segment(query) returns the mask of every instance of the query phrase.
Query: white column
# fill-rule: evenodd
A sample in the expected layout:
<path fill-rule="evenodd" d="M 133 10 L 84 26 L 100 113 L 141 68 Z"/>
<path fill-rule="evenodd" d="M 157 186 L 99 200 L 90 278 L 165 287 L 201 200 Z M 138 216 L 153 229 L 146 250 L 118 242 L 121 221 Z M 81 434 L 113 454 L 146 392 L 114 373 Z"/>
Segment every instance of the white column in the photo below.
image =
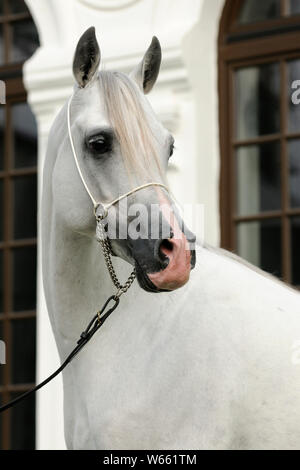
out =
<path fill-rule="evenodd" d="M 44 388 L 37 393 L 36 402 L 36 448 L 42 450 L 65 449 L 63 429 L 63 408 L 62 377 L 58 376 Z M 40 226 L 38 229 L 38 253 L 37 288 L 37 382 L 40 382 L 52 373 L 60 366 L 60 362 L 48 315 L 44 294 L 42 279 L 41 257 Z M 42 183 L 42 172 L 46 150 L 47 140 L 51 122 L 56 110 L 55 108 L 50 108 L 44 113 L 40 111 L 37 114 L 37 108 L 32 106 L 38 117 L 38 169 L 38 212 L 40 211 L 41 205 Z"/>
<path fill-rule="evenodd" d="M 196 110 L 196 124 L 195 124 L 197 155 L 193 169 L 197 182 L 197 200 L 204 204 L 205 214 L 205 240 L 213 246 L 218 246 L 220 242 L 219 184 L 220 162 L 219 137 L 218 94 L 218 69 L 217 65 L 218 55 L 218 45 L 217 41 L 219 29 L 219 23 L 225 0 L 204 1 L 198 22 L 183 40 L 183 55 L 186 62 L 187 70 L 193 91 L 193 99 Z"/>

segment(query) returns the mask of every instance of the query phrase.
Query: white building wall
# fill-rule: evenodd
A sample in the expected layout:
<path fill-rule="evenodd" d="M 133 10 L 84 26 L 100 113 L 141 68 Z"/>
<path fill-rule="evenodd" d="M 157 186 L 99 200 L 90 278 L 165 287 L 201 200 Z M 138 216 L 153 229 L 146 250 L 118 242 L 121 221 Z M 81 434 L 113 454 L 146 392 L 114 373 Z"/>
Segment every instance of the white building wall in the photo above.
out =
<path fill-rule="evenodd" d="M 180 203 L 205 204 L 205 240 L 214 245 L 219 245 L 219 165 L 217 67 L 217 37 L 219 20 L 224 0 L 114 0 L 26 0 L 40 35 L 41 47 L 25 65 L 24 78 L 29 100 L 37 119 L 39 142 L 39 199 L 42 191 L 42 172 L 48 133 L 56 114 L 71 92 L 73 82 L 72 73 L 72 58 L 78 38 L 87 27 L 95 25 L 105 68 L 117 69 L 127 73 L 140 61 L 154 34 L 159 37 L 163 51 L 163 61 L 159 80 L 149 98 L 158 116 L 172 132 L 176 141 L 176 150 L 169 173 L 170 186 Z M 65 447 L 63 435 L 62 384 L 60 377 L 37 394 L 37 449 L 61 449 Z M 43 292 L 39 257 L 38 274 L 37 361 L 37 381 L 41 381 L 60 365 L 48 317 Z"/>

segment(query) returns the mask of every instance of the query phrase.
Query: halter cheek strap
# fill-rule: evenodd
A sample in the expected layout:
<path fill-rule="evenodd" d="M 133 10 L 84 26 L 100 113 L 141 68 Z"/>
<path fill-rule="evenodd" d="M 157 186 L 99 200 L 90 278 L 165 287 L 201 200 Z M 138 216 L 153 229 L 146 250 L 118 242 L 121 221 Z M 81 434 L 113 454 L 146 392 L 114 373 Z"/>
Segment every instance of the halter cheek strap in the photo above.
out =
<path fill-rule="evenodd" d="M 72 151 L 73 155 L 79 175 L 84 186 L 93 204 L 94 208 L 94 213 L 97 219 L 97 216 L 96 212 L 100 205 L 103 209 L 103 214 L 100 215 L 102 219 L 106 217 L 108 213 L 109 208 L 111 207 L 123 199 L 124 199 L 136 192 L 151 186 L 163 187 L 162 188 L 169 192 L 169 190 L 167 186 L 161 183 L 154 182 L 146 183 L 135 188 L 124 194 L 120 196 L 108 203 L 97 202 L 97 201 L 93 196 L 86 182 L 81 170 L 75 149 L 71 130 L 70 117 L 70 107 L 73 96 L 73 94 L 68 101 L 67 114 L 67 119 L 68 133 Z"/>

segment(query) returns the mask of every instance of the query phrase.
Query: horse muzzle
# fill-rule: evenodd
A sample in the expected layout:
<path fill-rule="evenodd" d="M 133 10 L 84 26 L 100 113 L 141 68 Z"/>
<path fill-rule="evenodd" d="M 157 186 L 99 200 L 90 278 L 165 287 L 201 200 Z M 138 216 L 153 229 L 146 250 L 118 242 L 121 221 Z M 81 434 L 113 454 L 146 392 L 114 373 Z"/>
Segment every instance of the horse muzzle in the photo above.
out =
<path fill-rule="evenodd" d="M 171 238 L 160 240 L 156 240 L 152 245 L 152 255 L 145 256 L 145 244 L 140 242 L 138 251 L 143 252 L 143 257 L 138 256 L 136 249 L 134 254 L 137 277 L 140 286 L 145 290 L 149 292 L 163 292 L 172 291 L 181 287 L 187 283 L 189 279 L 191 270 L 194 268 L 196 260 L 195 250 L 190 247 L 190 243 L 195 243 L 195 237 L 189 242 L 183 232 L 180 238 Z M 148 253 L 149 251 L 149 240 L 143 242 L 148 242 Z"/>

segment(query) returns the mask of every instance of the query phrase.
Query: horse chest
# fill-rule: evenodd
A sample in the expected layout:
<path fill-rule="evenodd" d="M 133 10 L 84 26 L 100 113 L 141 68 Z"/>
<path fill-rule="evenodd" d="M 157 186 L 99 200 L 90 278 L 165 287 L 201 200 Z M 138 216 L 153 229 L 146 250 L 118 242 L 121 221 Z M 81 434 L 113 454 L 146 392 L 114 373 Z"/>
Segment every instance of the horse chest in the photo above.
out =
<path fill-rule="evenodd" d="M 165 335 L 161 332 L 149 337 L 147 342 L 143 333 L 133 335 L 124 326 L 114 330 L 113 328 L 98 341 L 94 341 L 77 361 L 75 375 L 77 379 L 73 386 L 78 390 L 76 402 L 73 403 L 73 413 L 76 417 L 77 423 L 69 431 L 73 436 L 75 448 L 100 448 L 104 449 L 115 448 L 123 449 L 142 448 L 178 448 L 184 446 L 188 448 L 199 448 L 201 444 L 205 447 L 202 439 L 211 439 L 211 446 L 215 446 L 230 435 L 230 429 L 224 429 L 224 408 L 221 412 L 217 402 L 213 403 L 207 391 L 207 384 L 201 373 L 203 366 L 200 359 L 196 357 L 191 361 L 189 352 L 184 349 L 183 344 L 187 344 L 186 339 L 171 334 Z M 85 409 L 85 413 L 77 413 L 81 406 Z"/>

